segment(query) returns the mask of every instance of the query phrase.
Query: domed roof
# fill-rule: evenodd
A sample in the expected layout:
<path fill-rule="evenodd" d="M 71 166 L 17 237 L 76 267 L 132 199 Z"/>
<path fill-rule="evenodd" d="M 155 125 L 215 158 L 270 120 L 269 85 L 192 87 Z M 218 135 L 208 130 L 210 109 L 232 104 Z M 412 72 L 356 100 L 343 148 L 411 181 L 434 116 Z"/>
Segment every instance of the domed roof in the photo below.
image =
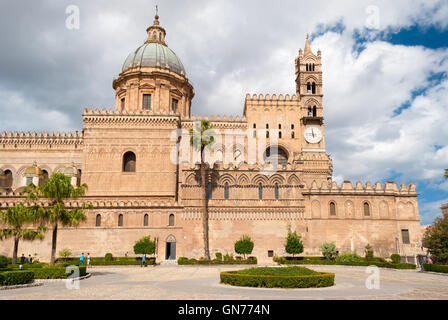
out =
<path fill-rule="evenodd" d="M 63 172 L 65 174 L 63 175 L 72 176 L 76 176 L 78 173 L 77 168 L 75 166 L 72 166 L 65 168 Z"/>
<path fill-rule="evenodd" d="M 38 176 L 43 174 L 42 170 L 36 165 L 34 165 L 26 169 L 25 170 L 23 173 L 25 175 L 29 175 Z"/>
<path fill-rule="evenodd" d="M 174 72 L 185 76 L 185 70 L 183 65 L 180 60 L 172 50 L 165 45 L 161 43 L 153 42 L 147 42 L 141 46 L 136 50 L 130 54 L 129 54 L 122 67 L 122 71 L 125 71 L 133 67 L 155 67 L 168 68 Z"/>

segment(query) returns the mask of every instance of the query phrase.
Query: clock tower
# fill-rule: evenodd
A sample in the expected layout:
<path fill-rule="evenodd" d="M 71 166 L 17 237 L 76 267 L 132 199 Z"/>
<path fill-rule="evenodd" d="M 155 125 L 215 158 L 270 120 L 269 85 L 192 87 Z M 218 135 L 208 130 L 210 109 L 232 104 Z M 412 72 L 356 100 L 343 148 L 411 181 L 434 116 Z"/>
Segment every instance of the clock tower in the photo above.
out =
<path fill-rule="evenodd" d="M 305 174 L 307 170 L 306 166 L 310 166 L 309 171 L 318 172 L 310 168 L 316 164 L 307 163 L 306 159 L 322 159 L 323 161 L 320 166 L 323 171 L 316 180 L 331 180 L 332 170 L 331 160 L 326 153 L 325 145 L 324 126 L 323 109 L 322 100 L 323 96 L 322 87 L 322 75 L 321 52 L 319 49 L 316 56 L 312 51 L 310 45 L 309 34 L 307 36 L 304 50 L 300 49 L 299 54 L 295 61 L 296 87 L 297 94 L 300 98 L 300 114 L 302 143 L 301 154 L 304 160 Z"/>

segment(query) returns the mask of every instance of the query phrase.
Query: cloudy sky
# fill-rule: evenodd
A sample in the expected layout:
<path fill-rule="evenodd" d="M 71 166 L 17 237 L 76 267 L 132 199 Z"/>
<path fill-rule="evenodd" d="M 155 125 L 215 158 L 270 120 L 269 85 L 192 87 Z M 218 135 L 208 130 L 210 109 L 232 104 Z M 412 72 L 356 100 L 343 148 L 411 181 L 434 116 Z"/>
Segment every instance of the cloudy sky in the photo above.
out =
<path fill-rule="evenodd" d="M 334 160 L 336 180 L 416 182 L 419 194 L 419 207 L 423 224 L 431 223 L 440 212 L 440 204 L 448 201 L 448 182 L 442 179 L 443 169 L 448 167 L 448 7 L 447 0 L 402 1 L 301 1 L 221 0 L 169 1 L 158 2 L 161 25 L 167 30 L 167 42 L 183 62 L 196 93 L 193 103 L 193 114 L 214 114 L 241 115 L 246 93 L 294 94 L 294 60 L 304 43 L 306 34 L 310 33 L 312 50 L 322 50 L 324 77 L 324 109 L 327 149 Z M 135 0 L 127 2 L 112 0 L 78 1 L 31 0 L 1 1 L 0 21 L 0 131 L 59 131 L 78 130 L 82 128 L 81 115 L 83 108 L 112 108 L 114 104 L 112 81 L 118 74 L 127 55 L 145 41 L 147 28 L 153 21 L 155 0 Z M 80 15 L 79 29 L 68 29 L 66 8 L 70 5 L 78 6 Z"/>

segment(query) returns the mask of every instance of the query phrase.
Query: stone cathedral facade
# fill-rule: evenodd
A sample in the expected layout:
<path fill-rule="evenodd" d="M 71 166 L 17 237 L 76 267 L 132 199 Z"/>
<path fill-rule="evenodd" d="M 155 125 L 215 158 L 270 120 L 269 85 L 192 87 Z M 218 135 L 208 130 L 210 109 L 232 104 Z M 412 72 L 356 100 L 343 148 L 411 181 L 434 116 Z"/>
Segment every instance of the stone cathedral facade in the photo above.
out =
<path fill-rule="evenodd" d="M 194 90 L 179 59 L 165 42 L 166 33 L 156 16 L 153 25 L 148 28 L 146 42 L 128 56 L 118 76 L 113 82 L 116 100 L 115 110 L 83 110 L 83 131 L 66 133 L 31 133 L 3 132 L 0 137 L 0 210 L 24 201 L 19 191 L 28 183 L 41 184 L 54 172 L 62 172 L 71 177 L 73 185 L 88 184 L 88 191 L 85 197 L 66 203 L 70 207 L 79 207 L 86 201 L 94 206 L 87 214 L 87 220 L 77 228 L 60 228 L 57 249 L 70 248 L 74 254 L 89 253 L 94 256 L 102 256 L 109 251 L 118 257 L 130 253 L 136 240 L 148 235 L 157 240 L 157 260 L 173 260 L 181 256 L 197 258 L 203 256 L 203 243 L 201 187 L 197 179 L 198 166 L 180 150 L 189 144 L 189 137 L 172 135 L 178 131 L 190 132 L 197 120 L 208 119 L 216 130 L 226 134 L 225 140 L 211 151 L 216 157 L 208 194 L 210 249 L 212 258 L 215 252 L 232 253 L 234 242 L 244 234 L 250 235 L 255 243 L 253 255 L 263 262 L 272 261 L 272 255 L 284 255 L 284 243 L 289 226 L 303 237 L 306 255 L 320 255 L 320 246 L 325 242 L 334 242 L 340 252 L 356 251 L 363 255 L 365 245 L 371 244 L 377 256 L 388 257 L 391 253 L 409 254 L 420 253 L 421 232 L 415 184 L 398 186 L 394 182 L 378 183 L 345 182 L 338 184 L 332 180 L 333 169 L 331 159 L 326 152 L 324 117 L 321 52 L 313 53 L 307 38 L 304 50 L 300 49 L 295 62 L 296 93 L 289 95 L 246 95 L 242 117 L 192 116 L 191 109 Z M 43 241 L 20 242 L 19 253 L 38 254 L 41 261 L 50 259 L 51 235 L 50 230 Z M 12 241 L 0 241 L 0 254 L 12 255 Z M 263 173 L 264 161 L 274 160 L 275 170 Z M 260 157 L 250 157 L 251 146 Z"/>

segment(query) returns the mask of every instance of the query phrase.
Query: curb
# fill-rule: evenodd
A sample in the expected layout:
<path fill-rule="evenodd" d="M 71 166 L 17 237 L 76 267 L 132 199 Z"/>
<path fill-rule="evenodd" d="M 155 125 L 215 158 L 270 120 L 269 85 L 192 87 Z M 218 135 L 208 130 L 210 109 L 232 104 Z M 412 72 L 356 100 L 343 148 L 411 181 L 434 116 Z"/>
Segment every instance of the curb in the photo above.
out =
<path fill-rule="evenodd" d="M 366 268 L 370 266 L 359 266 L 343 265 L 334 265 L 314 264 L 282 264 L 281 267 L 295 266 L 304 267 L 310 266 L 313 267 L 328 267 L 347 268 Z M 420 272 L 420 268 L 412 269 L 402 269 L 388 268 L 380 267 L 376 266 L 380 269 L 385 270 L 397 271 L 416 272 Z M 370 265 L 374 267 L 376 265 Z"/>
<path fill-rule="evenodd" d="M 6 290 L 15 289 L 24 288 L 33 287 L 42 286 L 44 283 L 38 280 L 31 283 L 19 285 L 5 286 L 0 286 L 0 290 Z"/>

